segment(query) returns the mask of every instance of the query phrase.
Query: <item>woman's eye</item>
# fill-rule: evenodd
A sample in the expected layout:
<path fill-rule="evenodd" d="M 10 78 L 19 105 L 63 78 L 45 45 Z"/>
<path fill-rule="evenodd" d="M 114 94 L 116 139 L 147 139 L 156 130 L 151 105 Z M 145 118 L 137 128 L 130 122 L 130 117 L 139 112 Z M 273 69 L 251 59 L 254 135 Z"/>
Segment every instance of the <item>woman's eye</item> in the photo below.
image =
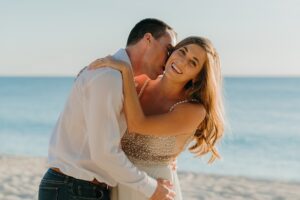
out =
<path fill-rule="evenodd" d="M 190 64 L 194 67 L 196 67 L 196 62 L 194 61 L 190 61 Z"/>
<path fill-rule="evenodd" d="M 184 50 L 180 49 L 179 52 L 183 55 L 185 55 L 186 54 Z"/>

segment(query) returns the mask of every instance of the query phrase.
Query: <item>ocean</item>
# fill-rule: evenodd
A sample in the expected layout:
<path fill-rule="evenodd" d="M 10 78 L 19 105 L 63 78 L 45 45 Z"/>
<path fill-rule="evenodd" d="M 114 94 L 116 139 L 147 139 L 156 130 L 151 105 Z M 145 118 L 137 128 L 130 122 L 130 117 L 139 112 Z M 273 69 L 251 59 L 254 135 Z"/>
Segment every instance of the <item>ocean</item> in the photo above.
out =
<path fill-rule="evenodd" d="M 208 156 L 199 158 L 186 151 L 181 154 L 178 160 L 178 170 L 208 173 L 213 174 L 242 176 L 265 179 L 295 181 L 300 182 L 300 78 L 259 78 L 225 77 L 224 82 L 224 95 L 226 111 L 226 129 L 224 137 L 217 147 L 222 157 L 211 165 L 207 164 Z M 69 77 L 0 77 L 0 154 L 13 155 L 40 156 L 46 156 L 50 135 L 67 98 L 74 79 Z"/>

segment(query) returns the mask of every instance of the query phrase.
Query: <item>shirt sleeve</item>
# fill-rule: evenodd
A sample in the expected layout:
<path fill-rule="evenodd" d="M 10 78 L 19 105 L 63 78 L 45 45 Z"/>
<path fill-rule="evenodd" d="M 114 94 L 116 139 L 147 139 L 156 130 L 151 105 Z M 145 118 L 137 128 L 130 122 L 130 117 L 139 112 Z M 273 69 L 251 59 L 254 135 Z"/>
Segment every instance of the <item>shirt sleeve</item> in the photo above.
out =
<path fill-rule="evenodd" d="M 122 77 L 119 71 L 108 69 L 103 73 L 97 74 L 88 84 L 85 89 L 87 130 L 91 158 L 100 168 L 104 170 L 118 182 L 126 185 L 134 189 L 143 193 L 148 197 L 152 196 L 157 186 L 157 181 L 143 172 L 137 169 L 129 160 L 122 150 L 120 145 L 121 135 L 118 120 L 123 107 Z"/>

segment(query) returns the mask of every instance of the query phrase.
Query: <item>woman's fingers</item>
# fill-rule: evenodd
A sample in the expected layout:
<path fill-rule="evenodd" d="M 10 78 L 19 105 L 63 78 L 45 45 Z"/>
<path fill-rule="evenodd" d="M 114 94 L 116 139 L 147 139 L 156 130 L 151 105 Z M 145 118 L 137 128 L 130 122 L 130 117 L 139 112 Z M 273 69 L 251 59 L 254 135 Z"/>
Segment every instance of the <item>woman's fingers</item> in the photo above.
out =
<path fill-rule="evenodd" d="M 107 57 L 97 59 L 88 65 L 88 69 L 90 70 L 99 68 L 109 65 L 114 62 L 114 60 L 112 56 L 110 55 L 106 56 Z"/>
<path fill-rule="evenodd" d="M 96 69 L 103 66 L 104 65 L 105 65 L 104 59 L 103 58 L 99 58 L 101 59 L 98 59 L 94 61 L 90 64 L 89 63 L 88 69 Z"/>

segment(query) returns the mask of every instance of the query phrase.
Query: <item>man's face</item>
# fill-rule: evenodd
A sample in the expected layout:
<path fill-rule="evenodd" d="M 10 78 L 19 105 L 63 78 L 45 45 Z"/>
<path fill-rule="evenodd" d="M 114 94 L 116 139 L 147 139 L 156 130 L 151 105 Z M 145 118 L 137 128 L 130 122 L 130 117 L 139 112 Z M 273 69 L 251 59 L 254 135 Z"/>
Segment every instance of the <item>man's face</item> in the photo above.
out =
<path fill-rule="evenodd" d="M 166 34 L 161 37 L 157 39 L 153 38 L 153 40 L 152 44 L 149 49 L 146 60 L 147 66 L 148 76 L 152 79 L 156 79 L 158 75 L 162 74 L 164 69 L 164 66 L 168 57 L 169 53 L 176 44 L 176 36 L 174 32 L 172 31 L 167 30 Z"/>

